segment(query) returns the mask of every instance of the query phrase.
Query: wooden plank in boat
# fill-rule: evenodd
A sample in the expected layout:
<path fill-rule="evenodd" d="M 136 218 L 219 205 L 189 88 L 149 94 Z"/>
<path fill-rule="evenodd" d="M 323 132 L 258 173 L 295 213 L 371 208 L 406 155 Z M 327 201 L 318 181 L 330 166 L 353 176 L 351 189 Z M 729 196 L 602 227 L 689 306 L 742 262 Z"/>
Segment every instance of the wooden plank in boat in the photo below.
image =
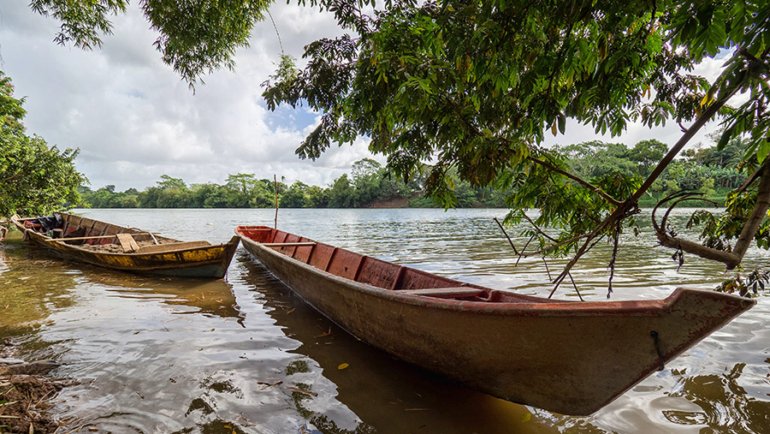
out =
<path fill-rule="evenodd" d="M 485 294 L 487 292 L 479 288 L 462 287 L 447 287 L 443 288 L 433 288 L 409 290 L 396 290 L 398 293 L 408 295 L 416 295 L 443 298 L 460 298 L 478 296 Z"/>
<path fill-rule="evenodd" d="M 136 242 L 131 234 L 123 233 L 118 233 L 116 235 L 120 244 L 123 249 L 123 251 L 129 253 L 140 249 L 139 245 Z"/>
<path fill-rule="evenodd" d="M 292 247 L 313 246 L 317 244 L 314 242 L 283 242 L 279 243 L 263 243 L 261 244 L 267 247 Z"/>
<path fill-rule="evenodd" d="M 147 253 L 157 253 L 167 251 L 171 251 L 195 248 L 202 247 L 207 247 L 211 245 L 211 244 L 205 241 L 193 241 L 189 242 L 168 243 L 155 245 L 144 246 L 138 249 L 136 253 L 146 254 Z"/>

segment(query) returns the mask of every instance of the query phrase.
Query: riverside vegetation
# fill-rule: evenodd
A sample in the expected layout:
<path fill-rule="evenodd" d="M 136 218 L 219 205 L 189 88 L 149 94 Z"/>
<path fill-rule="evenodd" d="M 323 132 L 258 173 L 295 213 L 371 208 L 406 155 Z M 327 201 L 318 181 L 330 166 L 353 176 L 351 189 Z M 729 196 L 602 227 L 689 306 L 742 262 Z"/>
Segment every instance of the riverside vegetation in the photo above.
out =
<path fill-rule="evenodd" d="M 254 174 L 240 173 L 229 175 L 224 183 L 187 184 L 181 179 L 165 175 L 153 186 L 140 191 L 134 187 L 120 192 L 111 184 L 94 190 L 81 186 L 82 206 L 96 208 L 273 208 L 276 186 L 279 194 L 279 206 L 287 208 L 356 208 L 379 207 L 436 207 L 442 205 L 425 193 L 425 177 L 419 174 L 406 181 L 394 175 L 374 159 L 364 159 L 354 163 L 351 174 L 343 174 L 326 187 L 309 185 L 299 180 L 289 184 L 259 177 Z M 715 146 L 699 146 L 686 151 L 682 158 L 675 161 L 640 201 L 642 206 L 653 206 L 660 198 L 681 190 L 700 191 L 706 200 L 690 202 L 694 204 L 714 203 L 722 206 L 729 191 L 739 186 L 744 179 L 739 170 L 743 145 L 738 138 L 719 149 Z M 646 177 L 667 150 L 667 146 L 658 140 L 644 140 L 629 148 L 623 144 L 594 141 L 558 147 L 558 151 L 570 164 L 572 170 L 584 179 L 601 179 L 629 172 L 639 178 Z M 509 188 L 494 184 L 484 187 L 472 186 L 468 181 L 460 180 L 456 173 L 452 175 L 458 207 L 505 207 Z"/>

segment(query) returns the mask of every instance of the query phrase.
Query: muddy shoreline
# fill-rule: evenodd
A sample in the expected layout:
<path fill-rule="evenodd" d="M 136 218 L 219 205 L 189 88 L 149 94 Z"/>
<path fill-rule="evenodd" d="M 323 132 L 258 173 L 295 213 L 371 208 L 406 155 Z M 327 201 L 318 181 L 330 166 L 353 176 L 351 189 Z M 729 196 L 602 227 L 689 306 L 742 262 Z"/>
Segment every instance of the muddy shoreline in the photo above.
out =
<path fill-rule="evenodd" d="M 0 433 L 32 433 L 36 432 L 53 433 L 67 421 L 56 420 L 50 413 L 52 399 L 65 387 L 76 384 L 75 380 L 53 377 L 48 374 L 59 365 L 49 361 L 26 362 L 17 357 L 17 345 L 10 340 L 0 341 Z"/>

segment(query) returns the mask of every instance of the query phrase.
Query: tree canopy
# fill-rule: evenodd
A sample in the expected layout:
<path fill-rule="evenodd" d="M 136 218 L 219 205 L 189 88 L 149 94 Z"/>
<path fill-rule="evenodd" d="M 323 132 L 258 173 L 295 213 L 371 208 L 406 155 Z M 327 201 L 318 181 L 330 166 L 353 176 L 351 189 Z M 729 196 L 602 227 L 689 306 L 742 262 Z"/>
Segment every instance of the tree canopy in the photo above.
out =
<path fill-rule="evenodd" d="M 74 160 L 77 155 L 77 150 L 70 149 L 60 150 L 54 146 L 50 146 L 40 137 L 27 135 L 22 122 L 26 113 L 22 106 L 23 101 L 13 96 L 13 87 L 10 79 L 0 70 L 0 216 L 8 217 L 16 213 L 26 215 L 45 214 L 69 205 L 77 204 L 79 200 L 78 188 L 86 179 L 75 169 Z"/>

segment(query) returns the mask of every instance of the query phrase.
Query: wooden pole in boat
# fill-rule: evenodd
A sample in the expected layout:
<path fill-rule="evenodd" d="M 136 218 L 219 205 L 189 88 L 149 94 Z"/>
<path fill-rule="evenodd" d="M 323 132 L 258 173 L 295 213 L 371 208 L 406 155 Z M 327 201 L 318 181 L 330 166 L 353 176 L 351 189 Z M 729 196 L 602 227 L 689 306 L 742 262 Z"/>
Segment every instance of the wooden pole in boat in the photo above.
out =
<path fill-rule="evenodd" d="M 278 196 L 278 192 L 277 175 L 274 174 L 274 184 L 275 198 L 275 202 L 274 200 L 275 205 L 274 228 L 277 229 L 278 211 L 279 200 Z"/>

